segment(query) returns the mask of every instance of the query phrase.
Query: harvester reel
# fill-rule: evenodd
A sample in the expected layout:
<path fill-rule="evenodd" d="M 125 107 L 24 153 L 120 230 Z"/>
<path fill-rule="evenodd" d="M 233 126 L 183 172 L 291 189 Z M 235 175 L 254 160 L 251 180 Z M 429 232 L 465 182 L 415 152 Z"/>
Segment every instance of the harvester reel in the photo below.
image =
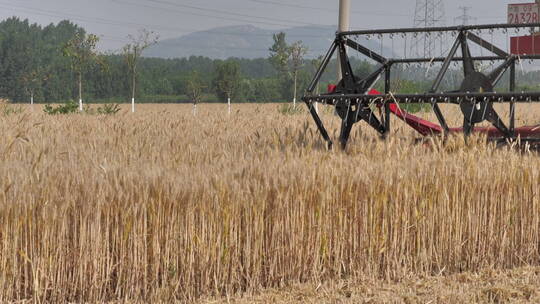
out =
<path fill-rule="evenodd" d="M 492 102 L 482 100 L 478 101 L 472 100 L 466 100 L 460 103 L 460 107 L 465 119 L 472 124 L 480 123 L 486 120 L 487 114 L 494 110 Z M 467 76 L 462 83 L 460 88 L 460 92 L 465 93 L 480 93 L 493 92 L 493 85 L 487 76 L 479 72 L 474 72 Z"/>
<path fill-rule="evenodd" d="M 540 24 L 524 24 L 520 25 L 486 25 L 428 28 L 418 28 L 340 32 L 336 34 L 336 38 L 322 62 L 303 99 L 306 103 L 321 134 L 330 148 L 333 144 L 323 123 L 314 106 L 314 101 L 335 106 L 337 114 L 342 120 L 340 139 L 341 146 L 345 149 L 353 125 L 364 120 L 384 138 L 390 132 L 390 118 L 393 113 L 423 135 L 446 134 L 459 131 L 467 135 L 475 130 L 475 125 L 487 120 L 493 125 L 493 129 L 479 128 L 496 140 L 514 141 L 519 137 L 522 141 L 524 136 L 536 135 L 535 128 L 526 127 L 515 129 L 515 102 L 540 102 L 540 92 L 515 93 L 515 75 L 516 61 L 521 59 L 540 60 L 540 55 L 525 55 L 520 58 L 501 49 L 476 34 L 484 30 L 494 31 L 499 29 L 507 32 L 509 28 L 522 29 L 540 28 Z M 445 57 L 421 58 L 387 58 L 376 51 L 360 44 L 352 37 L 365 36 L 381 36 L 381 48 L 384 35 L 406 37 L 407 34 L 419 35 L 434 34 L 441 35 L 445 33 L 458 34 L 449 52 Z M 406 94 L 392 93 L 390 77 L 393 66 L 398 64 L 427 63 L 437 63 L 443 64 L 429 91 L 421 94 Z M 328 65 L 335 53 L 339 53 L 339 61 L 343 77 L 334 90 L 326 94 L 314 95 L 313 93 Z M 399 104 L 419 104 L 422 103 L 431 104 L 439 125 L 415 117 L 415 122 L 406 121 L 408 116 L 399 108 Z M 365 78 L 360 79 L 354 75 L 348 55 L 350 50 L 355 51 L 379 64 L 378 69 Z M 440 92 L 439 87 L 452 62 L 462 62 L 464 75 L 464 79 L 459 89 L 452 92 Z M 440 103 L 458 104 L 463 115 L 463 128 L 450 128 L 439 106 Z M 493 102 L 510 103 L 510 126 L 506 126 L 493 107 Z M 510 70 L 510 93 L 494 93 L 494 88 L 508 70 Z M 476 70 L 475 63 L 483 61 L 503 61 L 487 75 Z M 469 46 L 470 41 L 491 53 L 491 56 L 472 56 Z M 384 93 L 369 94 L 370 89 L 384 75 Z M 383 112 L 379 116 L 372 111 L 374 104 Z M 456 54 L 461 48 L 461 55 Z"/>

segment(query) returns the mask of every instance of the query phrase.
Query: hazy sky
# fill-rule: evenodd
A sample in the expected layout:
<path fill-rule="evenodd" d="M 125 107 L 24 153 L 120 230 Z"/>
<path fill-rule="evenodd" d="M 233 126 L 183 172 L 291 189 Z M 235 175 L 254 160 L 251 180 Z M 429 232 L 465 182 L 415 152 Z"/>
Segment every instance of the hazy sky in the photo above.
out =
<path fill-rule="evenodd" d="M 32 22 L 43 24 L 69 19 L 85 28 L 90 32 L 101 36 L 103 49 L 117 49 L 126 42 L 126 36 L 142 28 L 150 29 L 159 33 L 162 39 L 176 37 L 199 30 L 204 30 L 222 26 L 250 24 L 263 28 L 274 29 L 313 24 L 333 25 L 337 24 L 337 14 L 338 0 L 94 0 L 90 1 L 78 0 L 0 0 L 0 17 L 4 19 L 11 16 L 27 18 Z M 374 1 L 352 0 L 351 28 L 355 29 L 405 27 L 412 27 L 416 0 L 380 0 Z M 521 0 L 513 1 L 493 0 L 458 0 L 454 1 L 446 0 L 446 25 L 456 24 L 455 17 L 461 15 L 460 6 L 470 7 L 470 14 L 477 18 L 475 23 L 506 23 L 506 8 L 508 3 L 528 2 Z"/>

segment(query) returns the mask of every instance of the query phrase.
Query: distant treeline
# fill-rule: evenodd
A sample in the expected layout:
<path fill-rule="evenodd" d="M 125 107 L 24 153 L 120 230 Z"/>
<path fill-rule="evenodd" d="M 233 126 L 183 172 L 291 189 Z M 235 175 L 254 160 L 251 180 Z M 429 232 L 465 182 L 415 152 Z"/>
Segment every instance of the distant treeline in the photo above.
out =
<path fill-rule="evenodd" d="M 71 60 L 65 54 L 65 47 L 74 36 L 87 34 L 84 29 L 69 21 L 62 21 L 57 24 L 42 26 L 14 17 L 0 22 L 0 98 L 7 98 L 14 102 L 27 102 L 32 92 L 36 102 L 61 102 L 76 99 L 78 92 L 77 75 L 74 71 Z M 270 58 L 252 59 L 244 59 L 232 58 L 226 61 L 229 65 L 223 65 L 225 61 L 193 56 L 189 58 L 173 59 L 141 58 L 138 67 L 136 93 L 139 102 L 190 102 L 189 84 L 196 72 L 205 102 L 224 101 L 224 94 L 219 94 L 217 75 L 238 69 L 240 72 L 237 80 L 233 79 L 235 89 L 231 97 L 236 102 L 266 102 L 291 101 L 293 97 L 293 81 L 283 79 L 283 75 Z M 99 54 L 101 64 L 91 65 L 83 71 L 83 97 L 86 102 L 127 102 L 130 98 L 131 83 L 129 69 L 122 54 Z M 411 93 L 425 91 L 429 86 L 429 76 L 424 68 L 408 68 L 404 67 L 393 74 L 394 88 Z M 304 91 L 320 62 L 320 58 L 304 60 L 297 76 L 299 96 Z M 357 75 L 364 76 L 374 70 L 375 66 L 362 59 L 352 57 L 351 61 Z M 336 80 L 336 64 L 333 60 L 322 80 L 321 90 L 325 90 L 325 85 Z M 536 86 L 539 74 L 536 72 L 520 73 L 521 85 Z M 460 83 L 459 71 L 456 70 L 456 76 L 445 82 L 448 88 L 454 87 Z"/>
<path fill-rule="evenodd" d="M 29 100 L 28 78 L 40 78 L 34 93 L 35 102 L 56 102 L 76 99 L 78 89 L 76 75 L 71 67 L 71 60 L 64 55 L 64 47 L 77 33 L 85 35 L 84 29 L 69 21 L 62 21 L 57 24 L 42 26 L 14 17 L 0 22 L 0 97 L 8 98 L 15 102 L 24 102 Z M 187 96 L 186 87 L 193 71 L 197 71 L 203 84 L 203 92 L 207 101 L 217 101 L 214 84 L 216 69 L 224 61 L 192 56 L 188 58 L 174 59 L 140 58 L 137 93 L 141 100 L 161 99 L 171 102 L 189 101 Z M 130 82 L 129 71 L 122 54 L 102 54 L 100 57 L 106 68 L 97 65 L 89 67 L 83 74 L 83 98 L 88 101 L 111 100 L 128 102 L 130 95 Z M 239 88 L 235 94 L 236 101 L 262 102 L 292 100 L 292 89 L 284 90 L 278 78 L 278 73 L 268 59 L 241 59 L 233 58 L 229 60 L 234 62 L 239 66 L 241 78 Z M 299 92 L 303 91 L 316 68 L 312 60 L 306 60 L 299 74 Z"/>

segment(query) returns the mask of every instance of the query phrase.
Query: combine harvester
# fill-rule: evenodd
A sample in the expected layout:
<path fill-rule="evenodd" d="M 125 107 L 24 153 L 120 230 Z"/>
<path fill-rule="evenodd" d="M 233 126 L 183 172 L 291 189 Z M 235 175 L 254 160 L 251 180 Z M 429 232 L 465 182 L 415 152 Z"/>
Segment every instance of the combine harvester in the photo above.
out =
<path fill-rule="evenodd" d="M 323 123 L 314 106 L 315 102 L 333 106 L 342 121 L 339 141 L 343 150 L 346 146 L 353 126 L 357 122 L 364 121 L 384 137 L 391 131 L 391 115 L 397 116 L 423 136 L 446 136 L 453 133 L 463 133 L 467 136 L 474 132 L 485 133 L 490 141 L 503 142 L 540 143 L 540 127 L 515 127 L 516 103 L 540 103 L 540 92 L 516 92 L 516 68 L 523 68 L 523 61 L 531 62 L 540 58 L 540 36 L 536 36 L 535 29 L 540 27 L 540 22 L 527 24 L 500 24 L 465 26 L 354 31 L 339 32 L 309 86 L 303 100 L 307 105 L 320 132 L 331 149 L 333 144 Z M 412 94 L 401 94 L 391 90 L 391 75 L 394 68 L 400 65 L 427 65 L 434 73 L 430 90 L 424 93 Z M 413 37 L 427 37 L 434 35 L 447 43 L 447 47 L 441 46 L 441 56 L 431 55 L 407 58 L 407 41 Z M 328 65 L 337 51 L 342 73 L 342 80 L 327 93 L 318 95 L 313 93 Z M 355 75 L 349 57 L 351 51 L 357 52 L 366 58 L 377 63 L 379 68 L 366 77 L 360 78 Z M 408 104 L 430 104 L 439 124 L 433 123 L 407 113 L 402 107 Z M 463 116 L 463 125 L 458 128 L 450 128 L 440 106 L 443 103 L 458 105 Z M 459 66 L 463 73 L 461 85 L 453 89 L 442 91 L 441 85 L 452 64 Z M 393 58 L 384 55 L 383 41 L 393 41 L 396 37 L 403 40 L 401 44 L 405 45 L 403 54 L 396 56 L 393 50 L 388 52 Z M 505 124 L 493 106 L 497 103 L 509 104 L 509 113 L 508 124 Z M 506 73 L 509 82 L 502 92 L 497 93 L 495 89 Z M 376 82 L 384 76 L 384 93 L 380 93 L 372 89 Z M 375 39 L 381 41 L 381 47 L 377 51 L 364 45 Z M 509 37 L 510 33 L 519 35 L 521 31 L 526 31 L 526 36 Z M 486 121 L 493 127 L 474 127 Z M 496 45 L 501 42 L 505 43 L 507 51 Z M 488 70 L 479 68 L 489 64 L 493 66 Z M 473 46 L 479 54 L 472 54 Z"/>

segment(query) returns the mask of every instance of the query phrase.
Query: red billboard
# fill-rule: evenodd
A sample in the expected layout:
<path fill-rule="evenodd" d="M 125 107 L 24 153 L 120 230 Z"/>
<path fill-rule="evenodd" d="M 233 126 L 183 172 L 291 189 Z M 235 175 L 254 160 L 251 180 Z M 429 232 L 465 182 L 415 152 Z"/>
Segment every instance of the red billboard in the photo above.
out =
<path fill-rule="evenodd" d="M 511 53 L 515 55 L 536 55 L 540 54 L 540 35 L 530 35 L 526 36 L 512 37 L 511 40 Z"/>

